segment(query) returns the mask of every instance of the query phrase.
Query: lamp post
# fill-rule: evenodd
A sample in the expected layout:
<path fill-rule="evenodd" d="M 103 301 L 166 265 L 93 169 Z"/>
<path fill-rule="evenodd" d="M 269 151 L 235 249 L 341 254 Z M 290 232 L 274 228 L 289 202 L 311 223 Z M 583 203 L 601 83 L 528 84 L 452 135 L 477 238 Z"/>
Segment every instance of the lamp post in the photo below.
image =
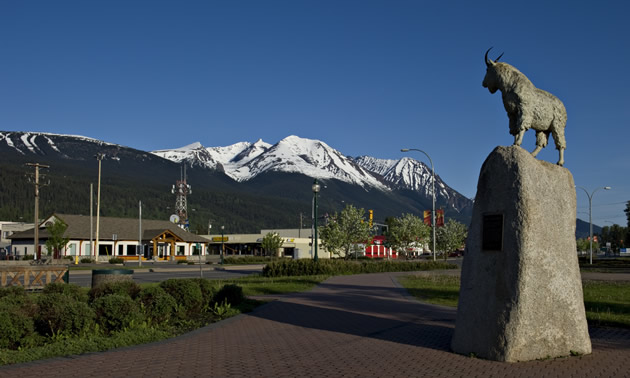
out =
<path fill-rule="evenodd" d="M 610 186 L 602 187 L 597 188 L 590 193 L 583 187 L 579 186 L 574 186 L 583 190 L 586 194 L 589 200 L 589 215 L 590 233 L 589 231 L 590 237 L 590 263 L 592 266 L 593 250 L 593 234 L 592 213 L 592 198 L 595 193 L 599 190 L 601 189 L 610 190 L 611 188 Z"/>
<path fill-rule="evenodd" d="M 142 264 L 142 213 L 142 204 L 140 200 L 139 203 L 139 237 L 137 250 L 139 266 L 143 265 Z"/>
<path fill-rule="evenodd" d="M 319 184 L 317 179 L 315 178 L 312 186 L 313 196 L 313 223 L 314 227 L 313 242 L 313 248 L 314 254 L 313 259 L 316 263 L 318 260 L 318 240 L 317 236 L 318 218 L 318 209 L 317 200 L 318 194 L 321 188 Z"/>
<path fill-rule="evenodd" d="M 101 180 L 101 164 L 104 157 L 104 153 L 96 153 L 96 157 L 98 161 L 98 173 L 97 196 L 97 203 L 96 226 L 95 247 L 94 253 L 95 261 L 98 262 L 99 235 L 100 227 L 100 202 Z"/>
<path fill-rule="evenodd" d="M 427 156 L 431 164 L 432 174 L 432 222 L 433 244 L 433 260 L 436 261 L 436 232 L 435 209 L 435 179 L 434 166 L 431 158 L 425 151 L 418 149 L 413 148 L 409 149 L 401 149 L 401 152 L 405 152 L 414 151 L 420 152 Z"/>
<path fill-rule="evenodd" d="M 210 236 L 211 234 L 211 230 L 212 226 L 211 224 L 211 220 L 209 220 L 208 227 L 208 234 L 209 242 L 207 244 L 207 254 L 210 254 L 210 241 L 212 240 Z"/>
<path fill-rule="evenodd" d="M 221 229 L 221 249 L 220 264 L 223 265 L 224 263 L 224 227 L 222 224 Z"/>

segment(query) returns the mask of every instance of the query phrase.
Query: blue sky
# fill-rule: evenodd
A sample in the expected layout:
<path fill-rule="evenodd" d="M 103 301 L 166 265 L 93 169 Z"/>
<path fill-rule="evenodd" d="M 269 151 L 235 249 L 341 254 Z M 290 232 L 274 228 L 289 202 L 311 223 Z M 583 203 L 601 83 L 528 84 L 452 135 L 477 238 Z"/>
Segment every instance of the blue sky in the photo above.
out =
<path fill-rule="evenodd" d="M 494 147 L 513 143 L 499 93 L 492 95 L 480 85 L 485 73 L 484 52 L 493 45 L 492 58 L 505 51 L 502 60 L 515 66 L 537 85 L 562 99 L 568 111 L 566 166 L 573 173 L 576 184 L 591 190 L 610 185 L 614 190 L 596 192 L 593 204 L 593 221 L 603 226 L 615 223 L 625 225 L 624 203 L 630 199 L 630 42 L 630 3 L 621 1 L 580 2 L 428 1 L 261 0 L 253 1 L 4 1 L 0 3 L 0 130 L 48 132 L 83 135 L 144 150 L 175 148 L 197 141 L 208 147 L 260 139 L 272 144 L 289 135 L 322 140 L 347 155 L 401 158 L 403 147 L 423 149 L 431 155 L 438 175 L 463 195 L 474 198 L 480 166 Z M 578 193 L 578 217 L 588 219 L 588 199 L 581 189 Z M 552 142 L 538 157 L 556 163 L 557 153 Z M 534 131 L 527 132 L 523 146 L 531 151 L 535 146 Z"/>

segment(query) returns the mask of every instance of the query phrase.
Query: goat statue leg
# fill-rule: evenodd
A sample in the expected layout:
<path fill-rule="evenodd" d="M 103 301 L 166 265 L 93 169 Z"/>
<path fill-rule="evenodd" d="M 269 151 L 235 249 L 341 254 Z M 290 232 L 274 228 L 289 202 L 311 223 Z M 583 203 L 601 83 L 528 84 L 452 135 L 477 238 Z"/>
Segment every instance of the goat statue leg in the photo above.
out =
<path fill-rule="evenodd" d="M 562 149 L 559 149 L 559 160 L 556 165 L 563 166 L 564 162 L 564 148 L 560 148 Z"/>
<path fill-rule="evenodd" d="M 547 146 L 548 142 L 548 133 L 544 131 L 537 131 L 536 134 L 536 149 L 531 153 L 535 158 L 538 153 L 539 153 L 541 149 Z"/>
<path fill-rule="evenodd" d="M 514 145 L 519 146 L 521 146 L 525 131 L 526 130 L 520 130 L 514 137 Z"/>
<path fill-rule="evenodd" d="M 532 151 L 531 155 L 534 157 L 536 157 L 538 153 L 542 150 L 543 147 L 539 145 L 538 144 L 534 151 Z"/>

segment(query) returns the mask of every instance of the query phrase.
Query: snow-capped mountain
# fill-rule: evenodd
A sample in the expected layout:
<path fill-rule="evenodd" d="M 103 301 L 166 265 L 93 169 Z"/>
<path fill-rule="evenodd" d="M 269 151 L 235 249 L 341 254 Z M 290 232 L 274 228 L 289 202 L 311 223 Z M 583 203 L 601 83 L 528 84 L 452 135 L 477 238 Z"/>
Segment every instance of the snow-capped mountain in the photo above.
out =
<path fill-rule="evenodd" d="M 56 193 L 55 199 L 48 199 L 54 210 L 64 209 L 80 213 L 89 199 L 75 200 L 85 195 L 85 187 L 95 179 L 97 174 L 96 155 L 103 155 L 104 184 L 110 186 L 103 191 L 111 199 L 115 198 L 116 207 L 108 206 L 108 211 L 128 212 L 139 198 L 151 198 L 156 216 L 169 200 L 164 198 L 165 193 L 170 192 L 171 182 L 181 176 L 182 161 L 192 168 L 188 172 L 188 177 L 195 188 L 191 201 L 202 201 L 195 205 L 201 218 L 234 219 L 232 227 L 251 231 L 268 220 L 278 227 L 291 227 L 296 218 L 291 214 L 308 211 L 312 194 L 310 188 L 313 176 L 324 183 L 322 194 L 322 206 L 329 212 L 337 211 L 346 203 L 372 210 L 384 222 L 384 217 L 408 212 L 415 213 L 431 208 L 431 172 L 425 165 L 412 159 L 388 160 L 365 156 L 354 158 L 345 155 L 321 141 L 289 136 L 272 145 L 261 140 L 254 142 L 242 142 L 223 147 L 206 147 L 198 142 L 176 149 L 147 152 L 86 137 L 45 133 L 0 131 L 0 177 L 6 182 L 12 182 L 23 176 L 25 163 L 37 162 L 49 165 L 51 182 L 56 188 L 44 193 Z M 458 194 L 436 176 L 437 206 L 443 208 L 449 216 L 464 222 L 469 220 L 472 201 Z M 11 217 L 24 216 L 22 208 L 16 205 L 27 202 L 24 186 L 5 188 L 0 194 L 5 203 L 15 203 L 8 207 L 0 207 L 0 214 Z M 281 188 L 293 188 L 286 191 Z"/>
<path fill-rule="evenodd" d="M 64 138 L 69 138 L 102 145 L 114 146 L 115 145 L 91 138 L 75 135 L 66 135 L 49 133 L 33 132 L 14 132 L 0 131 L 0 145 L 4 144 L 8 147 L 23 155 L 28 153 L 39 154 L 45 154 L 46 149 L 51 149 L 57 153 L 64 154 L 59 148 L 57 144 L 53 139 Z"/>
<path fill-rule="evenodd" d="M 432 194 L 432 189 L 433 185 L 432 178 L 433 173 L 430 167 L 419 161 L 406 157 L 399 160 L 383 159 L 379 159 L 367 156 L 356 157 L 355 161 L 364 168 L 376 174 L 381 175 L 386 182 L 391 186 L 401 189 L 406 189 L 420 192 L 429 198 Z M 435 189 L 437 198 L 441 198 L 456 210 L 460 210 L 464 206 L 469 206 L 469 200 L 451 188 L 437 175 L 435 175 Z"/>
<path fill-rule="evenodd" d="M 172 150 L 152 151 L 157 155 L 178 162 L 185 161 L 193 165 L 202 165 L 208 168 L 215 168 L 222 169 L 226 175 L 239 182 L 247 181 L 265 172 L 276 172 L 297 173 L 320 179 L 337 179 L 344 182 L 361 186 L 365 188 L 376 188 L 382 190 L 389 190 L 388 186 L 384 185 L 379 179 L 358 164 L 351 158 L 345 156 L 322 141 L 302 138 L 295 136 L 288 136 L 274 145 L 269 144 L 259 140 L 255 143 L 241 142 L 225 147 L 214 147 L 204 148 L 198 143 Z"/>
<path fill-rule="evenodd" d="M 321 141 L 303 138 L 296 136 L 289 136 L 272 145 L 259 140 L 255 143 L 241 142 L 225 147 L 203 147 L 199 142 L 178 149 L 154 151 L 156 155 L 178 162 L 184 161 L 192 165 L 201 165 L 208 168 L 219 169 L 231 178 L 239 182 L 246 182 L 266 172 L 275 172 L 296 173 L 324 180 L 333 179 L 362 187 L 366 190 L 375 189 L 386 191 L 404 189 L 422 193 L 426 197 L 432 197 L 432 170 L 422 162 L 409 158 L 403 158 L 399 160 L 382 159 L 366 156 L 354 158 L 346 156 Z M 457 210 L 468 205 L 469 201 L 447 185 L 436 174 L 435 187 L 437 197 Z"/>
<path fill-rule="evenodd" d="M 235 179 L 230 173 L 258 156 L 268 150 L 272 146 L 259 139 L 256 143 L 243 142 L 239 142 L 235 144 L 223 147 L 203 147 L 199 141 L 180 148 L 152 151 L 153 154 L 178 163 L 185 162 L 193 166 L 200 166 L 211 169 L 217 169 L 225 171 L 229 176 Z"/>

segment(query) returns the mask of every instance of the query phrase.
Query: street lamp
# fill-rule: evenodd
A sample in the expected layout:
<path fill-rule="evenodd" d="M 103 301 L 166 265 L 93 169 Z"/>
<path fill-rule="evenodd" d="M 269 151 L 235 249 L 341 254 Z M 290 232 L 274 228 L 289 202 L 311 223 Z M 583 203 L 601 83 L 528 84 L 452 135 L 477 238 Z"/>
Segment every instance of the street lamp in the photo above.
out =
<path fill-rule="evenodd" d="M 222 224 L 221 229 L 221 249 L 220 264 L 223 265 L 224 263 L 224 227 Z"/>
<path fill-rule="evenodd" d="M 584 188 L 580 186 L 576 186 L 574 187 L 579 188 L 583 190 L 586 194 L 589 200 L 589 212 L 590 234 L 590 263 L 592 266 L 593 248 L 593 235 L 592 212 L 592 198 L 595 193 L 596 192 L 601 189 L 609 190 L 612 188 L 609 186 L 596 188 L 594 191 L 589 194 L 587 190 Z"/>
<path fill-rule="evenodd" d="M 96 157 L 98 161 L 98 174 L 97 197 L 97 203 L 96 226 L 95 247 L 94 253 L 95 261 L 98 262 L 99 235 L 100 227 L 99 220 L 100 222 L 100 203 L 101 181 L 101 167 L 102 161 L 105 155 L 102 153 L 96 153 Z"/>
<path fill-rule="evenodd" d="M 432 174 L 432 221 L 433 243 L 433 260 L 436 261 L 436 232 L 435 209 L 435 179 L 434 166 L 431 158 L 425 151 L 418 149 L 410 148 L 412 149 L 401 149 L 401 152 L 405 152 L 414 151 L 420 152 L 427 156 L 431 164 Z"/>
<path fill-rule="evenodd" d="M 317 229 L 318 211 L 317 200 L 318 194 L 321 188 L 319 184 L 317 179 L 315 178 L 312 186 L 313 196 L 313 223 L 314 227 L 313 242 L 313 247 L 314 255 L 313 259 L 316 263 L 318 260 L 318 246 Z"/>

